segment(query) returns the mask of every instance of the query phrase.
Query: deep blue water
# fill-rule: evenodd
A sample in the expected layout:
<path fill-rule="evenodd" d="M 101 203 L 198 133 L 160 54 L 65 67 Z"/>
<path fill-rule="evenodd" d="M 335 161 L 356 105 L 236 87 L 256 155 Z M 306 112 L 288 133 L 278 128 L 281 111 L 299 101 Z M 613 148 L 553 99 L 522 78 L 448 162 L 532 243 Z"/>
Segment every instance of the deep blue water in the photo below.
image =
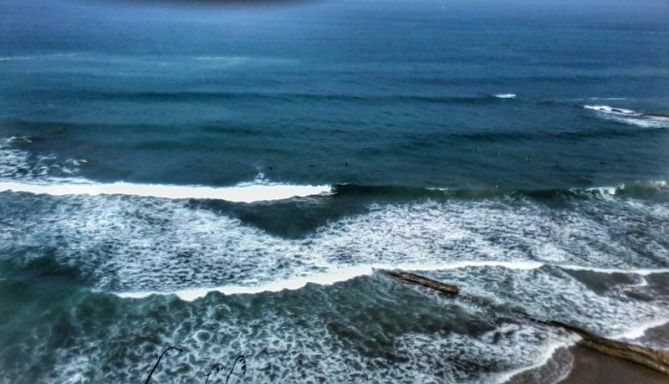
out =
<path fill-rule="evenodd" d="M 549 359 L 554 348 L 568 344 L 568 337 L 458 301 L 443 300 L 395 282 L 371 268 L 405 267 L 460 284 L 466 292 L 496 300 L 505 307 L 522 306 L 538 316 L 572 322 L 604 334 L 615 335 L 669 320 L 669 188 L 669 5 L 664 1 L 364 1 L 318 1 L 257 3 L 0 0 L 0 308 L 0 382 L 141 382 L 156 355 L 166 345 L 180 345 L 185 351 L 164 363 L 156 382 L 199 382 L 214 360 L 230 364 L 238 352 L 247 355 L 247 382 L 497 382 Z M 518 380 L 550 383 L 569 371 L 571 354 L 561 349 L 548 364 Z"/>

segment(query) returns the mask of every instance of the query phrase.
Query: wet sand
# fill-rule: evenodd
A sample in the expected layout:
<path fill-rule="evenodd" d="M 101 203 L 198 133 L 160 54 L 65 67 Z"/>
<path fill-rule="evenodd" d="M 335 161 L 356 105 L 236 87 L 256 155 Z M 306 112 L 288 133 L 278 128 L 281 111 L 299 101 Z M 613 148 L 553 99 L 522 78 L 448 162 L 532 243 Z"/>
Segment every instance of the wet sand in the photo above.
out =
<path fill-rule="evenodd" d="M 574 356 L 573 370 L 560 384 L 602 383 L 613 384 L 644 383 L 653 384 L 658 383 L 669 384 L 669 376 L 630 362 L 616 358 L 579 346 L 575 346 L 570 350 Z M 669 343 L 669 323 L 646 330 L 644 336 L 634 341 L 640 344 L 658 348 L 665 348 Z"/>
<path fill-rule="evenodd" d="M 600 383 L 613 384 L 669 384 L 669 376 L 643 366 L 604 354 L 579 345 L 575 345 L 568 348 L 561 348 L 557 350 L 546 364 L 540 367 L 520 373 L 509 380 L 507 384 L 533 384 L 537 382 L 551 382 L 556 381 L 562 384 L 596 384 Z M 669 323 L 646 330 L 645 334 L 632 342 L 658 349 L 666 349 L 669 344 Z M 569 372 L 565 373 L 565 367 L 571 367 Z"/>
<path fill-rule="evenodd" d="M 576 346 L 571 349 L 571 352 L 574 356 L 574 365 L 570 374 L 559 384 L 593 384 L 597 383 L 618 384 L 669 384 L 669 376 L 657 372 L 639 365 L 616 358 L 608 356 L 581 346 Z"/>

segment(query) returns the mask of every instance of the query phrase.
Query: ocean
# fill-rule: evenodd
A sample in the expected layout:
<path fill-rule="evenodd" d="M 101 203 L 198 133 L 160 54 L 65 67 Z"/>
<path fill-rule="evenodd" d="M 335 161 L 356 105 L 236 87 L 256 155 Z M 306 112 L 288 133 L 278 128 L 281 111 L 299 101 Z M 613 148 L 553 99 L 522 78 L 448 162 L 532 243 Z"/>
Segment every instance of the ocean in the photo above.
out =
<path fill-rule="evenodd" d="M 669 348 L 666 340 L 643 339 L 644 330 L 669 322 L 669 72 L 669 4 L 665 1 L 449 1 L 349 0 L 238 2 L 0 0 L 0 383 L 128 383 L 145 381 L 160 352 L 172 345 L 150 377 L 156 383 L 229 382 L 453 383 L 556 382 L 569 374 L 575 336 L 512 316 L 514 310 L 583 327 L 602 336 L 638 341 L 657 348 Z M 462 298 L 442 297 L 391 278 L 382 269 L 404 269 L 460 286 Z"/>

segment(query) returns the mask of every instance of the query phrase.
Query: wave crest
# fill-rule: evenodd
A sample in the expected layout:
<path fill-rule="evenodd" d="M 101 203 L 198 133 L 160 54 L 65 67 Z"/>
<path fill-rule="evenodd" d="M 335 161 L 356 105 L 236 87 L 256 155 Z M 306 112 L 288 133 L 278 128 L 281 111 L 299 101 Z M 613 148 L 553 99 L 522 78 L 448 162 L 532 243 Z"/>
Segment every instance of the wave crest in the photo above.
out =
<path fill-rule="evenodd" d="M 669 128 L 669 116 L 654 114 L 647 114 L 629 109 L 607 106 L 609 105 L 584 105 L 583 108 L 594 111 L 600 116 L 606 119 L 611 120 L 644 128 Z"/>
<path fill-rule="evenodd" d="M 241 183 L 234 186 L 226 187 L 196 186 L 153 184 L 143 184 L 123 182 L 105 183 L 94 183 L 83 180 L 52 180 L 48 183 L 32 183 L 12 181 L 0 182 L 0 191 L 24 192 L 36 194 L 45 194 L 54 196 L 81 195 L 97 196 L 102 195 L 122 195 L 171 199 L 204 199 L 223 200 L 238 203 L 251 203 L 263 201 L 270 201 L 317 195 L 327 195 L 331 193 L 331 187 L 327 185 L 297 185 L 273 183 Z"/>

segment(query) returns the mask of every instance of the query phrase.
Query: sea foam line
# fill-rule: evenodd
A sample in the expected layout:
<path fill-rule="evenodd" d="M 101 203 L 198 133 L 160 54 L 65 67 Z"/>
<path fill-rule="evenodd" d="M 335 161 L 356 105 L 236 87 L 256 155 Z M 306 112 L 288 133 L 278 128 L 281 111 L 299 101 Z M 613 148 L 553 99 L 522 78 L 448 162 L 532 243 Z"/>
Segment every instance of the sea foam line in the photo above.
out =
<path fill-rule="evenodd" d="M 36 194 L 45 194 L 54 196 L 77 195 L 125 195 L 173 199 L 212 199 L 243 203 L 278 200 L 317 195 L 326 195 L 332 193 L 332 187 L 327 185 L 294 185 L 271 183 L 245 183 L 227 187 L 217 187 L 186 185 L 141 184 L 123 182 L 105 183 L 75 182 L 69 181 L 44 184 L 8 181 L 2 181 L 0 185 L 0 191 L 26 192 Z"/>
<path fill-rule="evenodd" d="M 518 374 L 544 366 L 554 355 L 560 348 L 569 348 L 577 344 L 583 337 L 573 334 L 565 342 L 554 342 L 549 344 L 544 352 L 537 359 L 535 363 L 525 367 L 521 367 L 498 375 L 499 383 L 505 383 Z M 622 333 L 608 336 L 612 339 L 623 339 L 632 340 L 641 338 L 649 330 L 669 323 L 669 318 L 664 317 L 652 320 L 644 323 Z M 568 373 L 572 371 L 570 369 Z"/>
<path fill-rule="evenodd" d="M 514 377 L 524 372 L 530 371 L 541 367 L 547 364 L 559 349 L 564 348 L 569 348 L 575 345 L 581 338 L 581 336 L 573 335 L 563 342 L 552 342 L 547 345 L 543 353 L 537 357 L 536 361 L 532 364 L 527 366 L 521 367 L 505 372 L 499 374 L 497 378 L 497 383 L 506 383 Z M 570 369 L 567 374 L 572 370 Z"/>
<path fill-rule="evenodd" d="M 210 292 L 219 292 L 227 295 L 238 294 L 252 294 L 264 292 L 276 292 L 284 290 L 294 290 L 302 288 L 310 283 L 322 285 L 327 285 L 350 280 L 357 277 L 371 275 L 375 270 L 386 269 L 396 269 L 422 271 L 431 271 L 457 269 L 468 267 L 482 267 L 499 266 L 514 269 L 522 269 L 526 270 L 539 268 L 545 264 L 537 262 L 513 262 L 491 261 L 465 261 L 447 264 L 374 264 L 332 269 L 326 272 L 319 273 L 266 283 L 262 285 L 250 286 L 229 285 L 216 287 L 188 289 L 164 292 L 156 291 L 130 292 L 112 292 L 123 298 L 143 298 L 153 295 L 175 295 L 185 301 L 192 301 L 205 296 Z"/>
<path fill-rule="evenodd" d="M 641 324 L 624 332 L 619 334 L 609 336 L 614 339 L 625 339 L 632 340 L 641 338 L 650 329 L 665 325 L 665 324 L 669 323 L 669 318 L 665 317 L 661 317 Z"/>
<path fill-rule="evenodd" d="M 493 97 L 503 99 L 512 99 L 517 97 L 517 95 L 513 93 L 501 93 L 497 94 L 494 94 Z"/>
<path fill-rule="evenodd" d="M 669 116 L 653 114 L 642 113 L 629 109 L 613 107 L 606 105 L 584 105 L 583 108 L 594 111 L 602 116 L 615 121 L 635 125 L 644 128 L 669 128 Z"/>
<path fill-rule="evenodd" d="M 642 276 L 647 276 L 652 274 L 656 274 L 669 273 L 669 268 L 642 268 L 636 269 L 614 268 L 604 268 L 583 266 L 573 265 L 554 265 L 557 267 L 562 269 L 571 270 L 589 271 L 593 272 L 609 274 L 617 273 L 630 274 L 636 274 Z"/>
<path fill-rule="evenodd" d="M 641 116 L 642 114 L 638 112 L 629 109 L 619 108 L 609 106 L 605 105 L 584 105 L 584 108 L 587 109 L 605 113 L 609 113 L 613 114 L 629 116 Z"/>
<path fill-rule="evenodd" d="M 118 292 L 111 293 L 123 298 L 139 299 L 154 295 L 175 295 L 185 301 L 192 301 L 204 297 L 211 292 L 219 292 L 227 295 L 240 294 L 254 294 L 264 292 L 278 292 L 284 290 L 296 290 L 304 287 L 308 284 L 331 285 L 336 283 L 350 280 L 357 277 L 372 275 L 375 270 L 394 269 L 418 271 L 442 271 L 460 269 L 470 267 L 499 267 L 516 270 L 532 270 L 547 266 L 554 266 L 560 268 L 572 270 L 584 270 L 603 273 L 630 273 L 645 276 L 658 273 L 669 273 L 669 268 L 651 269 L 611 269 L 570 265 L 555 265 L 532 261 L 462 261 L 448 264 L 374 264 L 334 269 L 324 272 L 282 280 L 269 282 L 265 284 L 252 286 L 232 285 L 213 287 L 195 288 L 163 292 L 159 291 Z"/>

